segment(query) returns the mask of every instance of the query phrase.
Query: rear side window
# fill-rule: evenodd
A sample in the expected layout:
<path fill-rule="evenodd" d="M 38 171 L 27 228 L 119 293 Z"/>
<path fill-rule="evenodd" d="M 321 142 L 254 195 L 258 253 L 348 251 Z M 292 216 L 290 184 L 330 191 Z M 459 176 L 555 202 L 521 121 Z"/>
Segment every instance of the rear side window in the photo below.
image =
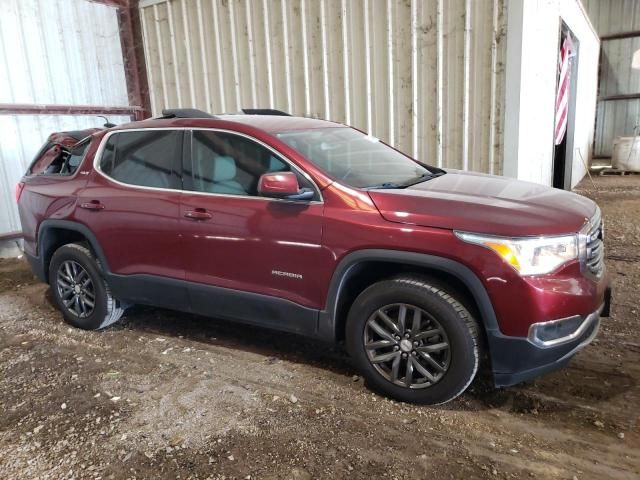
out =
<path fill-rule="evenodd" d="M 182 149 L 182 131 L 151 130 L 147 131 L 127 132 L 119 132 L 112 135 L 107 139 L 99 164 L 100 170 L 107 175 L 115 180 L 128 184 L 148 187 L 177 189 L 181 188 L 181 183 L 176 169 L 180 162 Z"/>
<path fill-rule="evenodd" d="M 65 175 L 69 176 L 74 174 L 81 162 L 92 139 L 88 138 L 73 147 L 69 149 L 63 148 L 59 145 L 55 145 L 47 144 L 38 154 L 29 171 L 29 175 Z"/>
<path fill-rule="evenodd" d="M 60 172 L 62 174 L 73 175 L 82 161 L 89 145 L 91 141 L 84 141 L 84 142 L 72 148 L 68 153 L 65 160 Z"/>
<path fill-rule="evenodd" d="M 31 175 L 40 175 L 45 174 L 46 170 L 55 162 L 58 161 L 62 153 L 62 150 L 59 145 L 54 145 L 47 143 L 38 153 L 30 168 L 29 173 Z"/>

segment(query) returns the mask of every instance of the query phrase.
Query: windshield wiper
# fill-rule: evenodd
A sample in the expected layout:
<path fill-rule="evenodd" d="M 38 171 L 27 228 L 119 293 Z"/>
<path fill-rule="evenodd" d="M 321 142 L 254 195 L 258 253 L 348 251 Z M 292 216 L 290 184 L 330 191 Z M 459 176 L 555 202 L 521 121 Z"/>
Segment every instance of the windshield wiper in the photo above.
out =
<path fill-rule="evenodd" d="M 441 171 L 433 173 L 429 172 L 430 173 L 425 173 L 418 177 L 410 180 L 402 184 L 401 183 L 401 188 L 412 186 L 432 179 L 443 175 L 447 172 L 444 171 Z"/>
<path fill-rule="evenodd" d="M 400 184 L 392 182 L 386 182 L 384 183 L 367 187 L 365 188 L 370 189 L 393 189 L 404 188 L 404 184 Z"/>
<path fill-rule="evenodd" d="M 367 189 L 400 189 L 404 188 L 444 175 L 446 172 L 442 170 L 434 173 L 428 172 L 423 174 L 418 177 L 413 178 L 405 182 L 400 183 L 396 182 L 387 182 L 367 187 Z"/>

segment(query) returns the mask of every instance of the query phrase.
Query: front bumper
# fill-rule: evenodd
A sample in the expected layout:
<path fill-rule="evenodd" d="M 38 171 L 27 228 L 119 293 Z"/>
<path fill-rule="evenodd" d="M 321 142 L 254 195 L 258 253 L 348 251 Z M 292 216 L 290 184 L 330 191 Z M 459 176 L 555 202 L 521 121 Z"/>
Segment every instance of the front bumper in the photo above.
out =
<path fill-rule="evenodd" d="M 513 385 L 536 377 L 561 368 L 566 365 L 575 354 L 590 343 L 597 335 L 599 328 L 601 316 L 608 316 L 610 300 L 610 290 L 607 290 L 604 303 L 595 311 L 584 317 L 577 317 L 582 321 L 577 321 L 575 317 L 532 325 L 528 337 L 517 337 L 507 336 L 497 332 L 487 332 L 488 336 L 494 380 L 497 387 L 503 387 Z M 571 331 L 562 331 L 561 326 L 564 322 L 569 325 L 576 325 Z M 557 336 L 553 336 L 554 331 L 560 332 Z"/>

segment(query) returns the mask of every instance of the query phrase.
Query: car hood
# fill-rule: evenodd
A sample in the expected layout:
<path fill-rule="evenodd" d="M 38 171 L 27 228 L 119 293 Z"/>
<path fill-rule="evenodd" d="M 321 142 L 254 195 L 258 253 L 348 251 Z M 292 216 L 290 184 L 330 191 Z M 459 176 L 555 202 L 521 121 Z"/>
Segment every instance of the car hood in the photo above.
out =
<path fill-rule="evenodd" d="M 585 197 L 569 192 L 533 183 L 515 180 L 503 177 L 448 169 L 445 175 L 402 189 L 368 190 L 372 200 L 384 218 L 389 221 L 431 227 L 508 236 L 550 235 L 577 232 L 596 211 L 597 205 Z"/>

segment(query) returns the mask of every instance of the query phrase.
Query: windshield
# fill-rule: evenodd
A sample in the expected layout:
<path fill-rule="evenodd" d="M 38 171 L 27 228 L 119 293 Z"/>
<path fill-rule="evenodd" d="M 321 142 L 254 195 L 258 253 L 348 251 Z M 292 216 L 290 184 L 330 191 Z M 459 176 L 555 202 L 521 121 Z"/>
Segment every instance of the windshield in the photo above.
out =
<path fill-rule="evenodd" d="M 300 153 L 329 175 L 351 186 L 361 188 L 401 188 L 425 180 L 442 173 L 436 169 L 430 170 L 375 138 L 348 127 L 326 128 L 278 133 L 277 137 Z"/>

